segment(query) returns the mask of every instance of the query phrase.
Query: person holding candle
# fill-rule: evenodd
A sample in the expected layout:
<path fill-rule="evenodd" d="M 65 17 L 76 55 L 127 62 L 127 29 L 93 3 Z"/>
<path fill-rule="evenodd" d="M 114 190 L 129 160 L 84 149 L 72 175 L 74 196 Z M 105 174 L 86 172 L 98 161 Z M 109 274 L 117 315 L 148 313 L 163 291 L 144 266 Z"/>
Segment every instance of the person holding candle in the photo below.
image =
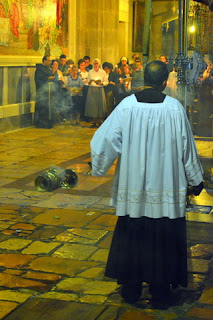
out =
<path fill-rule="evenodd" d="M 93 69 L 89 71 L 87 80 L 88 82 L 89 87 L 86 101 L 85 112 L 85 116 L 93 119 L 93 122 L 92 127 L 98 127 L 104 119 L 106 115 L 106 100 L 105 95 L 104 88 L 108 83 L 106 72 L 101 68 L 101 64 L 100 60 L 97 58 L 93 60 Z"/>
<path fill-rule="evenodd" d="M 52 95 L 54 95 L 54 99 L 51 100 L 55 102 L 54 103 L 58 117 L 59 118 L 61 118 L 62 109 L 62 105 L 61 101 L 63 100 L 63 93 L 62 89 L 64 85 L 65 80 L 64 79 L 62 71 L 59 70 L 59 64 L 57 60 L 53 60 L 51 64 L 51 68 L 53 76 L 54 76 L 52 90 Z"/>

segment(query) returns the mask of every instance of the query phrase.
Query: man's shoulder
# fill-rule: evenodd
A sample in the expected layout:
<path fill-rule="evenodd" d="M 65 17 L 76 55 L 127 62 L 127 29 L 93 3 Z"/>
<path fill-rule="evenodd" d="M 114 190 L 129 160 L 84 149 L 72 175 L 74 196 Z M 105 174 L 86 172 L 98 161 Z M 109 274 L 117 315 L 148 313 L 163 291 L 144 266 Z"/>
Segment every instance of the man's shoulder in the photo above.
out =
<path fill-rule="evenodd" d="M 51 73 L 51 71 L 49 67 L 42 64 L 37 64 L 36 67 L 37 74 L 39 72 L 47 74 L 47 73 Z"/>
<path fill-rule="evenodd" d="M 175 107 L 183 109 L 183 106 L 179 100 L 175 98 L 168 95 L 166 95 L 165 103 L 166 103 Z"/>
<path fill-rule="evenodd" d="M 134 94 L 130 94 L 132 95 L 128 96 L 121 101 L 117 107 L 119 107 L 121 109 L 128 108 L 132 108 L 133 106 L 137 101 L 137 100 Z"/>

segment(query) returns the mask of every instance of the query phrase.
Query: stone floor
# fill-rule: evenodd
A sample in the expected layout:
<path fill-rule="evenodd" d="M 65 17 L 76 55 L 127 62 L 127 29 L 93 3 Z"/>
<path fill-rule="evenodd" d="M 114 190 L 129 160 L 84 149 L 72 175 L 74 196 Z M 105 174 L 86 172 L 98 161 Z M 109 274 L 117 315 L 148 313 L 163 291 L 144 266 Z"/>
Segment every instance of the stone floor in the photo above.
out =
<path fill-rule="evenodd" d="M 83 127 L 72 127 L 68 124 L 60 125 L 52 129 L 43 129 L 29 128 L 5 134 L 0 134 L 0 149 L 1 153 L 0 166 L 0 319 L 13 320 L 104 320 L 199 319 L 213 319 L 213 212 L 212 189 L 205 189 L 200 197 L 191 198 L 192 207 L 188 208 L 187 216 L 188 236 L 189 288 L 180 290 L 181 298 L 179 304 L 166 310 L 153 309 L 150 300 L 147 285 L 144 283 L 144 292 L 140 301 L 132 306 L 123 302 L 119 294 L 119 288 L 115 281 L 104 277 L 104 270 L 116 218 L 113 208 L 109 206 L 110 189 L 114 170 L 114 165 L 104 177 L 98 178 L 90 176 L 90 168 L 87 163 L 90 159 L 89 142 L 96 129 L 89 129 L 89 124 L 85 123 Z M 52 166 L 74 169 L 79 177 L 78 185 L 70 190 L 59 188 L 52 192 L 38 192 L 34 185 L 35 178 L 44 170 Z M 212 161 L 213 142 L 209 139 L 197 139 L 197 145 L 204 167 L 208 168 Z"/>

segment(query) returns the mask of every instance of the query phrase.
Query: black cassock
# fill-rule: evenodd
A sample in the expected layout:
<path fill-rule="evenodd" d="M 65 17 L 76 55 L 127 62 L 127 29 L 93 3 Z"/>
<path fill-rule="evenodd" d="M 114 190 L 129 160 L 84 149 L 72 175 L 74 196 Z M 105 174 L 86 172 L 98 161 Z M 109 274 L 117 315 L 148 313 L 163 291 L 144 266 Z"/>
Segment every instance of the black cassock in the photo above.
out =
<path fill-rule="evenodd" d="M 53 75 L 49 67 L 42 64 L 37 64 L 35 73 L 36 93 L 36 99 L 35 112 L 34 123 L 36 127 L 41 128 L 51 128 L 56 120 L 55 96 L 56 92 L 55 82 L 49 80 L 48 78 Z"/>

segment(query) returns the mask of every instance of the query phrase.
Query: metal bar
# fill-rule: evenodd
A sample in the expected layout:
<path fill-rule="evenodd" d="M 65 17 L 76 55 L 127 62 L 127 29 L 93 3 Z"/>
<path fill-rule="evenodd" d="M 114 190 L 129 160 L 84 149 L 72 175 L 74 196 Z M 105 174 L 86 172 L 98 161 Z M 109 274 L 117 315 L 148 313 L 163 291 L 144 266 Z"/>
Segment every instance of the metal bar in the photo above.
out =
<path fill-rule="evenodd" d="M 152 7 L 152 0 L 145 0 L 145 17 L 144 26 L 143 43 L 143 55 L 144 59 L 143 59 L 145 63 L 148 61 L 149 54 L 149 50 L 150 34 L 151 15 Z"/>
<path fill-rule="evenodd" d="M 188 22 L 189 6 L 189 0 L 185 0 L 184 9 L 184 55 L 187 56 L 188 50 Z"/>
<path fill-rule="evenodd" d="M 179 53 L 183 53 L 183 0 L 179 0 Z"/>

